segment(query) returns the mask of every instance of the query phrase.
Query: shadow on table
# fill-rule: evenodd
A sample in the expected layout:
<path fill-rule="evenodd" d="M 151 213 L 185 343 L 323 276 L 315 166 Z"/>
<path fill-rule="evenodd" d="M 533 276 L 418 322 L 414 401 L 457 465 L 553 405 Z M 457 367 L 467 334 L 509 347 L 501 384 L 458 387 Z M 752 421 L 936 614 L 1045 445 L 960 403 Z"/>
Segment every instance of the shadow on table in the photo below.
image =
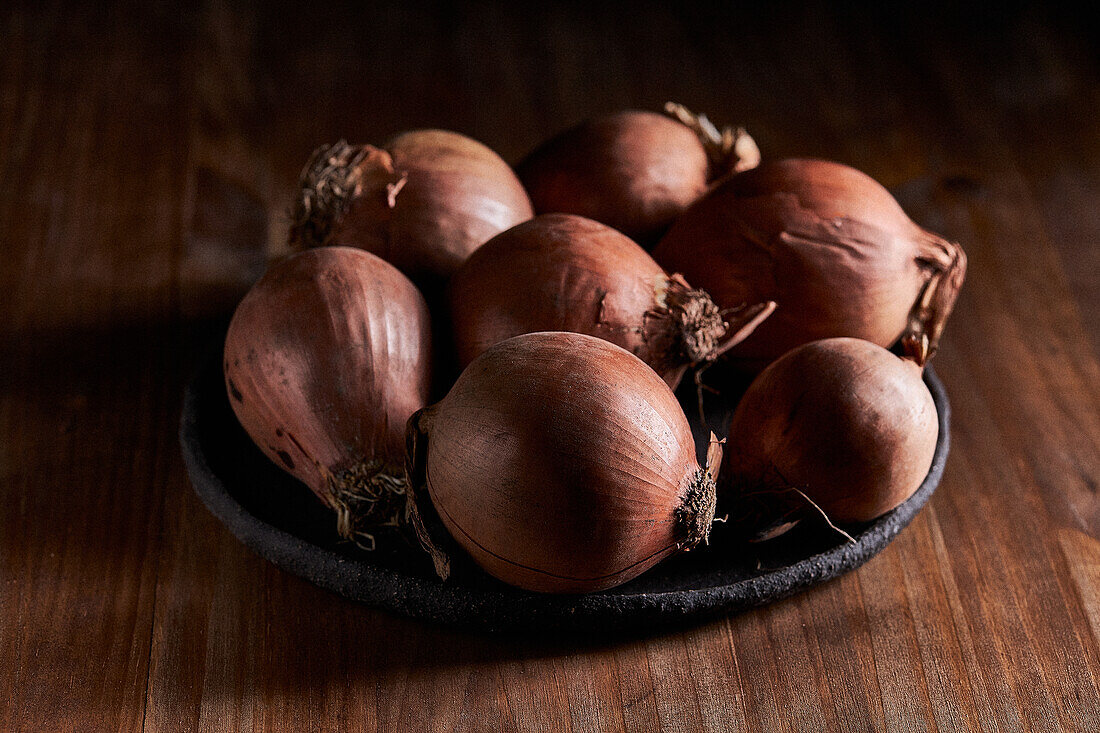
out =
<path fill-rule="evenodd" d="M 81 566 L 91 574 L 97 567 L 114 573 L 140 567 L 151 533 L 157 529 L 169 473 L 179 460 L 176 437 L 182 385 L 196 364 L 197 354 L 206 352 L 222 325 L 220 318 L 186 323 L 153 320 L 112 325 L 83 325 L 0 334 L 0 400 L 5 404 L 3 457 L 5 506 L 16 513 L 0 535 L 4 554 L 42 555 L 69 546 L 80 548 Z"/>

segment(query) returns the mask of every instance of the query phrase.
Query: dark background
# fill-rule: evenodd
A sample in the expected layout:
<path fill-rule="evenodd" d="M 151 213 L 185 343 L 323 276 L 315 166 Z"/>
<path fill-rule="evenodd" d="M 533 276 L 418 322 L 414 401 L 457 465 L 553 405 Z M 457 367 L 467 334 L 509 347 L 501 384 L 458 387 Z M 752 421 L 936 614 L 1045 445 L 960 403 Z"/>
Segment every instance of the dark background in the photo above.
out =
<path fill-rule="evenodd" d="M 677 7 L 653 3 L 465 4 L 400 3 L 314 8 L 300 3 L 7 3 L 0 11 L 0 685 L 3 730 L 406 728 L 926 729 L 1094 729 L 1100 704 L 1100 395 L 1100 156 L 1097 27 L 1069 10 L 1026 4 L 914 5 L 905 11 L 869 3 L 792 3 Z M 514 162 L 541 139 L 588 116 L 625 107 L 656 109 L 670 99 L 750 130 L 767 157 L 821 156 L 857 166 L 889 187 L 916 222 L 963 244 L 971 270 L 936 364 L 955 404 L 954 446 L 943 483 L 930 504 L 884 553 L 858 571 L 793 599 L 718 622 L 642 639 L 487 639 L 426 626 L 352 604 L 272 568 L 239 545 L 198 503 L 183 471 L 175 436 L 182 387 L 241 294 L 283 247 L 295 178 L 311 149 L 336 138 L 378 143 L 402 129 L 439 125 L 475 136 Z"/>

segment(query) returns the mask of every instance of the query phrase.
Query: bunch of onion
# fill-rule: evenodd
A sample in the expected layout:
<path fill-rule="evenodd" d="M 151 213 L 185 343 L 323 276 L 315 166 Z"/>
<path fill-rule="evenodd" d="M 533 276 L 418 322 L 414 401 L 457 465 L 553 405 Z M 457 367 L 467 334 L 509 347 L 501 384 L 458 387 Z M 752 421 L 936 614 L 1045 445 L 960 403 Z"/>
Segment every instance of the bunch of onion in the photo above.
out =
<path fill-rule="evenodd" d="M 337 528 L 342 537 L 372 544 L 371 527 L 394 523 L 404 505 L 404 428 L 409 416 L 427 404 L 431 363 L 429 314 L 424 299 L 412 283 L 390 264 L 365 251 L 333 246 L 296 254 L 272 266 L 247 294 L 234 313 L 225 342 L 224 365 L 226 385 L 235 414 L 253 441 L 271 460 L 306 484 L 337 516 Z"/>
<path fill-rule="evenodd" d="M 628 110 L 589 120 L 560 134 L 535 149 L 516 169 L 528 190 L 537 213 L 572 213 L 602 222 L 647 245 L 653 244 L 679 214 L 700 197 L 711 183 L 734 172 L 754 167 L 761 157 L 754 141 L 742 128 L 718 130 L 704 115 L 694 115 L 681 105 L 668 102 L 665 115 L 643 111 Z"/>
<path fill-rule="evenodd" d="M 453 335 L 460 366 L 464 367 L 492 345 L 518 334 L 554 330 L 595 335 L 625 348 L 651 366 L 674 388 L 687 368 L 705 366 L 748 335 L 775 308 L 773 303 L 741 305 L 730 313 L 722 313 L 705 292 L 690 287 L 680 276 L 670 276 L 636 243 L 614 229 L 584 217 L 562 214 L 542 215 L 499 234 L 475 252 L 451 279 L 448 295 Z"/>
<path fill-rule="evenodd" d="M 375 253 L 398 268 L 431 295 L 475 249 L 496 234 L 534 215 L 527 194 L 512 169 L 490 148 L 462 134 L 441 130 L 418 130 L 399 134 L 381 148 L 366 145 L 352 146 L 343 141 L 316 149 L 302 172 L 291 235 L 292 246 L 348 245 Z"/>
<path fill-rule="evenodd" d="M 815 340 L 843 336 L 862 338 L 886 348 L 901 338 L 923 351 L 922 360 L 934 352 L 965 275 L 966 259 L 961 247 L 913 224 L 887 190 L 863 173 L 835 162 L 796 159 L 769 163 L 728 178 L 684 213 L 652 252 L 655 260 L 668 270 L 680 272 L 697 287 L 705 289 L 721 307 L 771 300 L 778 302 L 777 313 L 726 356 L 744 370 L 753 373 L 796 346 Z"/>
<path fill-rule="evenodd" d="M 647 365 L 624 349 L 596 337 L 562 331 L 520 335 L 492 346 L 469 365 L 442 402 L 415 414 L 409 422 L 410 513 L 443 578 L 449 573 L 448 557 L 420 519 L 417 497 L 430 504 L 455 542 L 492 576 L 521 588 L 544 592 L 586 592 L 608 588 L 630 580 L 669 555 L 705 542 L 714 515 L 714 472 L 721 459 L 721 446 L 713 439 L 705 469 L 699 466 L 689 424 L 671 389 Z"/>
<path fill-rule="evenodd" d="M 782 356 L 758 375 L 742 398 L 731 419 L 728 438 L 730 444 L 720 476 L 722 503 L 745 532 L 765 537 L 778 535 L 808 515 L 822 515 L 834 526 L 869 521 L 897 507 L 918 489 L 930 469 L 938 436 L 936 405 L 922 378 L 924 352 L 919 349 L 902 357 L 867 341 L 850 338 L 834 338 L 807 343 Z"/>

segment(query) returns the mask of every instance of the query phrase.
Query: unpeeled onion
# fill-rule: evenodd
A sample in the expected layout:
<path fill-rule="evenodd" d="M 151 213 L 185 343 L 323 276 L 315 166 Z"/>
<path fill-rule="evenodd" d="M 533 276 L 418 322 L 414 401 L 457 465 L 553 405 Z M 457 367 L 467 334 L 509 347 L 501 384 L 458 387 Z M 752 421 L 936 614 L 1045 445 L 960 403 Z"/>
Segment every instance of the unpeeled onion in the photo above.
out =
<path fill-rule="evenodd" d="M 915 358 L 901 358 L 879 346 L 860 339 L 838 338 L 810 342 L 789 352 L 761 372 L 743 396 L 730 422 L 729 445 L 720 476 L 720 493 L 729 510 L 758 531 L 786 525 L 809 513 L 823 512 L 830 521 L 842 524 L 869 521 L 897 507 L 918 489 L 930 468 L 938 436 L 937 410 Z"/>
<path fill-rule="evenodd" d="M 452 537 L 488 573 L 514 586 L 541 592 L 586 592 L 612 587 L 633 578 L 671 554 L 705 541 L 714 515 L 714 470 L 721 458 L 721 447 L 713 440 L 706 470 L 698 465 L 689 423 L 671 390 L 649 367 L 624 349 L 593 336 L 561 332 L 524 334 L 497 344 L 472 361 L 443 400 L 413 416 L 409 424 L 409 476 L 413 524 L 424 532 L 415 498 L 428 499 Z M 422 534 L 442 576 L 447 576 L 447 560 L 430 537 Z"/>
<path fill-rule="evenodd" d="M 888 347 L 901 337 L 920 347 L 922 364 L 934 351 L 965 275 L 966 259 L 961 247 L 913 224 L 887 190 L 862 172 L 834 162 L 794 159 L 765 164 L 725 180 L 680 217 L 652 253 L 657 262 L 670 271 L 681 272 L 694 286 L 705 289 L 721 307 L 774 299 L 778 304 L 777 313 L 727 355 L 748 371 L 756 371 L 797 345 L 824 338 L 850 336 Z"/>
<path fill-rule="evenodd" d="M 703 291 L 690 288 L 682 278 L 669 276 L 639 245 L 614 229 L 584 217 L 562 214 L 542 215 L 499 234 L 475 252 L 451 279 L 448 296 L 454 340 L 460 366 L 464 366 L 494 344 L 521 333 L 555 330 L 591 334 L 626 348 L 652 367 L 674 388 L 687 366 L 706 364 L 744 337 L 771 312 L 772 304 L 755 304 L 724 315 Z"/>
<path fill-rule="evenodd" d="M 600 221 L 647 245 L 652 245 L 672 221 L 705 192 L 709 183 L 735 171 L 749 168 L 759 163 L 759 150 L 744 130 L 728 128 L 720 131 L 703 115 L 694 115 L 680 105 L 669 103 L 666 115 L 643 111 L 628 110 L 589 120 L 560 134 L 535 149 L 516 169 L 528 190 L 537 213 L 571 213 Z"/>
<path fill-rule="evenodd" d="M 462 134 L 441 130 L 418 130 L 399 134 L 382 148 L 349 145 L 343 141 L 316 149 L 302 173 L 291 236 L 292 244 L 305 248 L 332 244 L 358 247 L 374 253 L 396 266 L 430 294 L 477 248 L 494 235 L 533 216 L 529 197 L 511 168 L 490 148 Z"/>
<path fill-rule="evenodd" d="M 390 521 L 404 504 L 404 433 L 408 417 L 427 403 L 431 366 L 429 313 L 423 298 L 412 283 L 391 265 L 366 251 L 333 246 L 296 254 L 272 266 L 243 299 L 232 317 L 224 349 L 225 382 L 235 414 L 253 441 L 272 461 L 305 483 L 325 504 L 336 511 L 339 534 L 350 539 L 368 538 L 371 525 Z"/>

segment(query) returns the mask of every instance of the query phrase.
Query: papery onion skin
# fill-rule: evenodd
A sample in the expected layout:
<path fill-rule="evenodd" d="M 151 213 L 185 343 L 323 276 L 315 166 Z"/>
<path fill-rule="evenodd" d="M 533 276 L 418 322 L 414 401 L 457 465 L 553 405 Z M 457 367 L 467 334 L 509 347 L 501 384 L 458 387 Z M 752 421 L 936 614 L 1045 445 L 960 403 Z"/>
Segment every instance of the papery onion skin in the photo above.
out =
<path fill-rule="evenodd" d="M 794 347 L 818 339 L 847 336 L 864 339 L 888 347 L 901 337 L 926 342 L 926 360 L 934 351 L 965 274 L 966 259 L 961 247 L 915 225 L 885 188 L 866 175 L 843 164 L 818 160 L 791 159 L 766 164 L 728 178 L 683 214 L 653 251 L 655 260 L 668 270 L 680 272 L 696 287 L 706 290 L 721 307 L 764 300 L 777 301 L 778 312 L 726 356 L 747 371 L 757 371 Z"/>
<path fill-rule="evenodd" d="M 362 493 L 403 492 L 404 428 L 410 415 L 427 404 L 431 377 L 431 331 L 426 303 L 413 284 L 391 265 L 372 254 L 352 248 L 328 247 L 295 254 L 271 266 L 238 306 L 229 327 L 224 350 L 225 378 L 232 408 L 251 439 L 277 465 L 301 480 L 328 506 L 338 511 L 341 533 L 349 537 L 359 529 L 355 510 L 371 510 Z"/>
<path fill-rule="evenodd" d="M 536 213 L 569 213 L 591 218 L 619 230 L 644 245 L 652 245 L 677 216 L 705 192 L 709 182 L 738 168 L 744 162 L 730 151 L 712 164 L 707 145 L 700 141 L 700 134 L 683 122 L 668 116 L 647 111 L 627 110 L 592 119 L 564 131 L 535 149 L 516 168 L 530 194 Z M 693 116 L 684 110 L 685 120 Z M 751 143 L 743 131 L 737 132 Z"/>
<path fill-rule="evenodd" d="M 547 213 L 497 235 L 472 255 L 453 277 L 448 288 L 449 311 L 459 365 L 463 367 L 494 344 L 521 333 L 555 330 L 595 335 L 623 347 L 654 368 L 673 387 L 687 366 L 715 358 L 729 329 L 720 312 L 707 295 L 668 275 L 638 244 L 616 230 L 592 220 L 574 215 Z"/>
<path fill-rule="evenodd" d="M 861 339 L 835 338 L 807 343 L 783 356 L 758 375 L 741 400 L 730 422 L 729 444 L 719 479 L 721 501 L 734 517 L 747 511 L 756 529 L 765 529 L 791 511 L 804 515 L 820 510 L 835 524 L 867 522 L 900 505 L 918 489 L 930 469 L 938 436 L 937 410 L 917 363 Z"/>
<path fill-rule="evenodd" d="M 303 171 L 290 244 L 298 248 L 331 245 L 351 246 L 367 250 L 390 262 L 431 295 L 475 249 L 496 234 L 534 215 L 527 193 L 509 165 L 487 146 L 459 133 L 442 130 L 416 130 L 399 134 L 381 148 L 348 145 L 343 142 L 318 148 Z"/>
<path fill-rule="evenodd" d="M 418 494 L 426 494 L 452 537 L 483 569 L 504 582 L 533 591 L 563 593 L 591 592 L 627 582 L 672 553 L 705 541 L 713 515 L 713 476 L 698 465 L 689 424 L 673 393 L 649 367 L 628 352 L 601 339 L 581 334 L 554 332 L 522 335 L 499 343 L 474 360 L 442 401 L 410 419 L 409 477 L 413 508 Z M 721 450 L 711 450 L 712 470 L 720 461 Z"/>

